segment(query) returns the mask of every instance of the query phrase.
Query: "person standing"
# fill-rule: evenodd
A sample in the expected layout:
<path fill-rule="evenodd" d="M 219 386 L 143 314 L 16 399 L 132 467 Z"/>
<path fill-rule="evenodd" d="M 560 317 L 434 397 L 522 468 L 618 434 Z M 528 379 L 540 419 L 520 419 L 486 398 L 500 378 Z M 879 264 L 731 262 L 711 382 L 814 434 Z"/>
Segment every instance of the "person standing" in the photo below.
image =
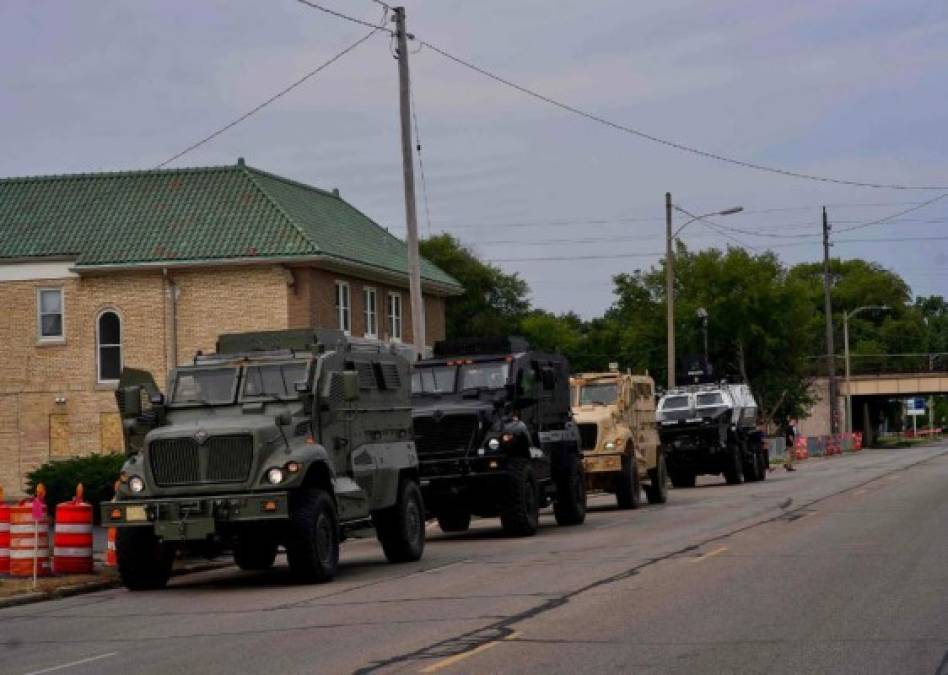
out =
<path fill-rule="evenodd" d="M 793 464 L 793 460 L 795 456 L 795 437 L 796 437 L 794 425 L 790 420 L 787 420 L 784 425 L 784 432 L 786 448 L 785 454 L 784 467 L 787 471 L 795 471 Z"/>

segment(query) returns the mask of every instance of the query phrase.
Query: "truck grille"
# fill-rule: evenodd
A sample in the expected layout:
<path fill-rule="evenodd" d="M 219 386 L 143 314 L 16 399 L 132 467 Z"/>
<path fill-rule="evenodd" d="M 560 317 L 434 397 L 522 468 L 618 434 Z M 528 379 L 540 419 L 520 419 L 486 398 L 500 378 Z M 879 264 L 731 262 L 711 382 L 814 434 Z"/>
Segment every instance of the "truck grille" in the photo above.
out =
<path fill-rule="evenodd" d="M 584 450 L 594 450 L 597 446 L 598 426 L 593 423 L 582 423 L 577 425 L 580 433 L 582 448 Z"/>
<path fill-rule="evenodd" d="M 253 461 L 253 438 L 249 435 L 210 436 L 202 446 L 190 437 L 156 440 L 150 444 L 148 450 L 150 467 L 156 484 L 161 487 L 206 483 L 243 482 L 248 481 Z"/>
<path fill-rule="evenodd" d="M 420 461 L 440 460 L 464 457 L 473 444 L 478 430 L 478 418 L 474 415 L 449 415 L 439 419 L 434 417 L 418 417 L 413 420 L 415 441 Z"/>

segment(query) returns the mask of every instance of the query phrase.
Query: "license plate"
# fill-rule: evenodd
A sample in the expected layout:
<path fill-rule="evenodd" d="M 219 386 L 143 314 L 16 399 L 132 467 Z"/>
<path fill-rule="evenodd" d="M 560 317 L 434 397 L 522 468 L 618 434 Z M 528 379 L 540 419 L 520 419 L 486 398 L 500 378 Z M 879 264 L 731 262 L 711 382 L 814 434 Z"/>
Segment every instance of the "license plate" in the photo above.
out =
<path fill-rule="evenodd" d="M 128 506 L 125 511 L 125 519 L 129 522 L 137 522 L 146 521 L 148 518 L 144 506 Z"/>

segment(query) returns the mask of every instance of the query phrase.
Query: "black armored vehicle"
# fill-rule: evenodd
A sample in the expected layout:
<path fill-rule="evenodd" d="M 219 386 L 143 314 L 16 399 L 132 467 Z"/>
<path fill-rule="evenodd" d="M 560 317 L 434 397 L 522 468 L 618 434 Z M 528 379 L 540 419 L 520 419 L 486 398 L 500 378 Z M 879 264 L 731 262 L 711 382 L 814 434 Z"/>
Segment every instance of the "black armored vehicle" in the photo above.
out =
<path fill-rule="evenodd" d="M 538 527 L 539 509 L 552 503 L 558 525 L 575 525 L 585 521 L 586 503 L 580 436 L 571 416 L 568 363 L 563 357 L 531 351 L 525 340 L 513 337 L 441 341 L 434 346 L 434 357 L 417 362 L 412 377 L 414 435 L 419 458 L 422 489 L 429 514 L 435 516 L 444 532 L 467 531 L 472 516 L 500 517 L 504 530 L 513 535 L 533 535 Z"/>
<path fill-rule="evenodd" d="M 158 391 L 149 373 L 125 370 L 117 395 L 126 433 L 128 458 L 123 468 L 116 501 L 102 505 L 103 523 L 116 528 L 119 575 L 129 589 L 159 588 L 168 581 L 174 557 L 180 551 L 214 555 L 230 551 L 242 569 L 264 569 L 273 565 L 279 545 L 284 547 L 292 574 L 305 581 L 325 581 L 335 576 L 341 538 L 373 527 L 390 562 L 419 560 L 424 548 L 425 512 L 418 480 L 418 463 L 411 436 L 409 362 L 379 342 L 355 341 L 336 331 L 290 330 L 220 336 L 216 354 L 196 355 L 192 364 L 171 371 L 167 398 Z"/>

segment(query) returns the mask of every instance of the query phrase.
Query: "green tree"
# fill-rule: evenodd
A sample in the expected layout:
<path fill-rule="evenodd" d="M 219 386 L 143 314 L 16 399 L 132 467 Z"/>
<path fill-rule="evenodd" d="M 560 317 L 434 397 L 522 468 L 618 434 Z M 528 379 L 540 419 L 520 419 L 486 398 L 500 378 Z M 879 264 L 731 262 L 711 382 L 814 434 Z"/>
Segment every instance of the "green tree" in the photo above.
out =
<path fill-rule="evenodd" d="M 448 299 L 446 311 L 446 334 L 448 338 L 474 336 L 498 336 L 516 334 L 521 320 L 530 310 L 529 287 L 516 273 L 508 274 L 499 268 L 482 261 L 450 234 L 441 234 L 420 241 L 420 251 L 422 255 L 458 280 L 465 289 L 461 296 Z"/>

